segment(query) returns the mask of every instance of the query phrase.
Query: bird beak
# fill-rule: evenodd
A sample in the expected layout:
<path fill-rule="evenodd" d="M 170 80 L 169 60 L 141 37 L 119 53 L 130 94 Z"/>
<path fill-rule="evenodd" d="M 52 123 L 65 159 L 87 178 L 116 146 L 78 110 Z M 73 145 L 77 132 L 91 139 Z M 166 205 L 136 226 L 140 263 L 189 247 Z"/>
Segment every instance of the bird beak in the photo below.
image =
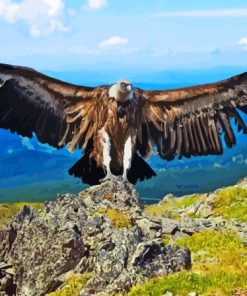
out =
<path fill-rule="evenodd" d="M 130 93 L 132 89 L 132 85 L 130 83 L 127 87 L 127 89 Z"/>

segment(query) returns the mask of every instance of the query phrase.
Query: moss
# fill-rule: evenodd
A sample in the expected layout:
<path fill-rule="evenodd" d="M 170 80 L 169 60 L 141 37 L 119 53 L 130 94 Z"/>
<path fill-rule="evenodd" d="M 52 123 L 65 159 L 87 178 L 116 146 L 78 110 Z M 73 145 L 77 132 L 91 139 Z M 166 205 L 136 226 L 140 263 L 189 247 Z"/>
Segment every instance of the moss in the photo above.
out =
<path fill-rule="evenodd" d="M 191 237 L 178 239 L 176 245 L 188 247 L 192 253 L 192 269 L 189 271 L 184 271 L 171 275 L 152 279 L 148 281 L 143 285 L 134 287 L 130 291 L 129 296 L 140 296 L 144 295 L 157 296 L 161 295 L 169 291 L 176 295 L 186 295 L 190 292 L 194 291 L 201 295 L 232 295 L 232 291 L 239 289 L 247 291 L 247 267 L 246 248 L 243 243 L 236 235 L 233 231 L 229 231 L 225 230 L 220 232 L 212 231 L 207 231 L 195 234 Z"/>
<path fill-rule="evenodd" d="M 194 213 L 189 213 L 188 216 L 189 217 L 192 219 L 201 218 L 204 216 L 200 217 L 202 216 Z"/>
<path fill-rule="evenodd" d="M 65 283 L 56 291 L 52 293 L 48 294 L 48 296 L 79 296 L 80 292 L 85 286 L 88 281 L 91 277 L 91 273 L 86 273 L 82 274 L 73 274 L 69 276 L 69 277 L 65 279 Z"/>
<path fill-rule="evenodd" d="M 217 216 L 222 216 L 225 218 L 235 218 L 241 221 L 247 222 L 247 189 L 237 186 L 233 187 L 231 187 L 225 188 L 219 191 L 217 194 L 213 204 L 213 214 Z"/>
<path fill-rule="evenodd" d="M 163 243 L 166 244 L 170 244 L 172 241 L 172 235 L 167 235 L 169 234 L 165 235 L 162 239 Z"/>
<path fill-rule="evenodd" d="M 3 228 L 11 222 L 12 217 L 16 214 L 22 209 L 24 205 L 27 205 L 37 209 L 43 209 L 43 203 L 34 203 L 28 202 L 30 203 L 22 202 L 21 203 L 5 204 L 1 204 L 0 207 L 0 228 Z"/>
<path fill-rule="evenodd" d="M 236 236 L 235 232 L 228 230 L 222 231 L 206 231 L 199 233 L 194 234 L 192 237 L 184 238 L 179 239 L 176 243 L 177 245 L 186 247 L 190 249 L 192 253 L 193 258 L 194 270 L 202 270 L 204 269 L 209 270 L 215 269 L 238 271 L 242 271 L 247 274 L 247 258 L 243 255 L 246 254 L 246 248 L 241 240 Z"/>
<path fill-rule="evenodd" d="M 217 193 L 215 198 L 213 202 L 213 208 L 212 215 L 217 216 L 221 216 L 227 219 L 235 218 L 243 222 L 247 222 L 247 189 L 237 186 L 222 189 Z M 149 205 L 145 207 L 145 212 L 150 215 L 154 215 L 161 216 L 168 218 L 175 219 L 179 220 L 181 216 L 181 210 L 185 208 L 189 207 L 194 204 L 197 200 L 204 202 L 206 199 L 206 195 L 193 195 L 180 198 L 169 199 L 161 204 L 153 205 Z M 202 216 L 192 213 L 186 213 L 191 218 L 199 218 Z"/>
<path fill-rule="evenodd" d="M 184 246 L 188 248 L 193 252 L 198 252 L 196 251 L 204 250 L 214 254 L 219 253 L 219 249 L 224 248 L 224 249 L 235 248 L 239 249 L 244 248 L 244 245 L 242 241 L 236 236 L 235 232 L 229 230 L 219 231 L 211 230 L 207 230 L 209 231 L 198 232 L 200 233 L 195 233 L 192 237 L 181 238 L 175 243 L 180 246 Z"/>
<path fill-rule="evenodd" d="M 114 209 L 101 208 L 98 212 L 102 214 L 105 214 L 111 221 L 113 225 L 117 228 L 130 228 L 132 225 L 132 220 L 128 218 L 127 213 L 126 214 L 121 212 Z"/>
<path fill-rule="evenodd" d="M 145 212 L 150 215 L 155 215 L 173 219 L 179 219 L 180 217 L 179 210 L 188 207 L 192 205 L 198 200 L 204 200 L 205 197 L 202 195 L 193 195 L 189 196 L 186 196 L 181 198 L 177 198 L 169 199 L 168 200 L 163 202 L 163 204 L 151 205 L 149 205 L 145 206 Z"/>
<path fill-rule="evenodd" d="M 176 201 L 176 206 L 179 208 L 183 208 L 188 207 L 194 204 L 197 200 L 201 200 L 203 197 L 203 195 L 199 195 L 195 194 L 197 195 L 186 196 L 182 198 L 180 198 L 177 200 Z"/>
<path fill-rule="evenodd" d="M 149 280 L 144 285 L 135 287 L 130 291 L 129 296 L 159 296 L 169 291 L 174 295 L 183 296 L 188 295 L 188 293 L 193 291 L 198 293 L 200 295 L 219 295 L 226 295 L 231 296 L 233 290 L 241 287 L 245 289 L 247 288 L 246 279 L 246 275 L 238 273 L 234 273 L 225 271 L 220 271 L 212 273 L 200 274 L 192 272 L 190 273 L 186 272 L 182 272 L 166 277 L 162 277 Z"/>

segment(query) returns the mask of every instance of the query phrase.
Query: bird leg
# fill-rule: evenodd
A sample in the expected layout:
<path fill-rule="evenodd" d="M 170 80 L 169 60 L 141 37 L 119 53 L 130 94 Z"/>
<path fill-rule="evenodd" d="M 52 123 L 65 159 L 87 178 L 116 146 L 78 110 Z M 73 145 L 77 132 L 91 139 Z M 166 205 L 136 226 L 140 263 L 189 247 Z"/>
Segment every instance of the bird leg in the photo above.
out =
<path fill-rule="evenodd" d="M 124 148 L 123 166 L 123 176 L 122 174 L 123 181 L 128 181 L 127 177 L 127 173 L 131 165 L 132 153 L 132 147 L 131 138 L 130 135 L 125 143 Z"/>
<path fill-rule="evenodd" d="M 106 176 L 102 179 L 100 179 L 100 182 L 103 182 L 107 180 L 112 180 L 114 179 L 114 175 L 111 173 L 110 166 L 111 159 L 110 154 L 110 149 L 111 147 L 109 135 L 107 134 L 105 130 L 103 130 L 103 164 L 105 168 L 106 174 Z"/>

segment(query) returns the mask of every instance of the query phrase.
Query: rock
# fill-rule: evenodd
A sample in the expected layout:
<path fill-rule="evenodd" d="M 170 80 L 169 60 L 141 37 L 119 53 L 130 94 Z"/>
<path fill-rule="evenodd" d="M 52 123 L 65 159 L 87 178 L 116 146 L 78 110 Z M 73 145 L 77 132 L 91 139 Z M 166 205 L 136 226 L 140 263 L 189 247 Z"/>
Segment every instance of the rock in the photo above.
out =
<path fill-rule="evenodd" d="M 0 270 L 5 270 L 12 267 L 11 265 L 4 262 L 0 262 Z"/>
<path fill-rule="evenodd" d="M 204 202 L 201 201 L 200 203 L 198 202 L 196 206 L 194 204 L 194 214 L 201 216 L 206 218 L 211 216 L 214 204 L 215 198 L 217 194 L 218 190 L 210 194 L 206 195 L 205 194 L 205 199 L 206 198 Z"/>
<path fill-rule="evenodd" d="M 14 232 L 15 236 L 9 246 L 9 250 L 5 257 L 6 261 L 11 263 L 15 271 L 15 282 L 17 286 L 17 291 L 18 295 L 33 295 L 34 291 L 39 295 L 50 292 L 61 284 L 57 279 L 57 276 L 66 272 L 76 267 L 80 260 L 85 255 L 84 244 L 78 226 L 65 218 L 71 214 L 72 209 L 69 204 L 64 207 L 64 212 L 59 214 L 56 207 L 52 208 L 46 215 L 40 216 L 36 214 L 34 216 L 32 209 L 28 210 L 25 206 L 22 211 L 15 217 L 12 223 L 10 233 Z M 63 197 L 58 201 L 63 204 Z"/>
<path fill-rule="evenodd" d="M 7 243 L 8 230 L 7 232 L 5 228 L 4 232 L 3 230 L 1 231 L 0 229 L 0 262 L 4 261 L 4 258 L 3 260 L 7 247 L 6 249 L 6 245 L 8 242 Z"/>
<path fill-rule="evenodd" d="M 219 216 L 211 219 L 208 220 L 211 222 L 211 228 L 213 228 L 215 230 L 219 230 L 228 228 L 229 230 L 231 222 L 227 220 L 220 216 Z"/>
<path fill-rule="evenodd" d="M 63 284 L 64 280 L 69 274 L 91 272 L 92 275 L 81 295 L 108 295 L 112 293 L 126 291 L 135 283 L 141 283 L 152 277 L 190 268 L 191 262 L 191 255 L 188 249 L 163 244 L 161 239 L 162 233 L 174 233 L 178 227 L 178 223 L 168 219 L 159 219 L 145 215 L 139 202 L 137 193 L 132 185 L 117 181 L 109 182 L 92 187 L 79 194 L 69 194 L 59 195 L 56 200 L 45 203 L 44 211 L 38 211 L 26 206 L 14 217 L 0 243 L 1 256 L 0 275 L 0 293 L 11 295 L 16 292 L 17 296 L 33 296 L 44 295 L 54 291 Z"/>
<path fill-rule="evenodd" d="M 190 237 L 190 235 L 185 233 L 181 231 L 176 231 L 176 233 L 172 236 L 174 237 L 172 237 L 174 241 L 179 240 L 177 239 L 183 238 Z"/>
<path fill-rule="evenodd" d="M 176 221 L 171 219 L 165 218 L 161 218 L 162 228 L 162 234 L 174 234 L 178 229 L 179 223 Z"/>
<path fill-rule="evenodd" d="M 232 292 L 232 296 L 247 296 L 247 290 L 245 289 L 246 290 L 237 289 L 233 291 Z"/>
<path fill-rule="evenodd" d="M 243 241 L 246 246 L 247 246 L 247 231 L 241 231 L 237 233 L 238 237 Z"/>
<path fill-rule="evenodd" d="M 172 293 L 168 291 L 169 292 L 167 292 L 161 296 L 173 296 L 173 293 Z"/>
<path fill-rule="evenodd" d="M 247 189 L 247 177 L 244 178 L 238 182 L 237 186 L 239 186 L 243 188 Z"/>
<path fill-rule="evenodd" d="M 144 234 L 147 238 L 152 239 L 159 237 L 161 237 L 162 229 L 161 221 L 155 222 L 150 220 L 150 218 L 142 217 L 141 219 L 137 219 L 136 222 L 138 226 L 139 226 Z"/>
<path fill-rule="evenodd" d="M 198 296 L 197 292 L 192 292 L 188 293 L 188 295 L 186 296 Z"/>
<path fill-rule="evenodd" d="M 173 198 L 177 198 L 172 194 L 170 193 L 166 195 L 160 200 L 159 204 L 161 205 L 169 201 L 175 199 Z"/>
<path fill-rule="evenodd" d="M 190 235 L 194 233 L 198 232 L 197 226 L 195 221 L 192 219 L 188 217 L 183 217 L 179 223 L 179 230 L 187 234 L 191 234 Z"/>

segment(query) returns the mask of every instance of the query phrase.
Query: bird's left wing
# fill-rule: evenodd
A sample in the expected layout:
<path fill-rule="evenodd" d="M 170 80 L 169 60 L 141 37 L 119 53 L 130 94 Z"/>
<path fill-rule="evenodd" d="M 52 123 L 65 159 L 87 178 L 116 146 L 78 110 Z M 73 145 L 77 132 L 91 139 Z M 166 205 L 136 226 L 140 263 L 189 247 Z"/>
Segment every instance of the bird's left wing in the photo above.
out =
<path fill-rule="evenodd" d="M 100 97 L 104 95 L 105 89 L 100 87 L 95 88 L 73 85 L 50 77 L 29 68 L 0 64 L 0 128 L 4 128 L 30 138 L 35 133 L 39 141 L 58 148 L 68 143 L 71 150 L 74 150 L 78 143 L 82 145 L 88 141 L 92 135 L 95 127 L 95 114 Z"/>
<path fill-rule="evenodd" d="M 223 135 L 227 146 L 230 148 L 237 143 L 231 123 L 231 119 L 234 118 L 239 131 L 247 132 L 247 128 L 238 110 L 247 113 L 247 73 L 245 73 L 217 83 L 166 91 L 147 91 L 136 89 L 136 96 L 141 97 L 143 102 L 142 115 L 142 125 L 138 135 L 138 148 L 142 156 L 146 157 L 151 151 L 153 146 L 156 146 L 159 154 L 163 159 L 172 160 L 176 155 L 189 157 L 193 155 L 223 154 L 221 134 Z"/>

